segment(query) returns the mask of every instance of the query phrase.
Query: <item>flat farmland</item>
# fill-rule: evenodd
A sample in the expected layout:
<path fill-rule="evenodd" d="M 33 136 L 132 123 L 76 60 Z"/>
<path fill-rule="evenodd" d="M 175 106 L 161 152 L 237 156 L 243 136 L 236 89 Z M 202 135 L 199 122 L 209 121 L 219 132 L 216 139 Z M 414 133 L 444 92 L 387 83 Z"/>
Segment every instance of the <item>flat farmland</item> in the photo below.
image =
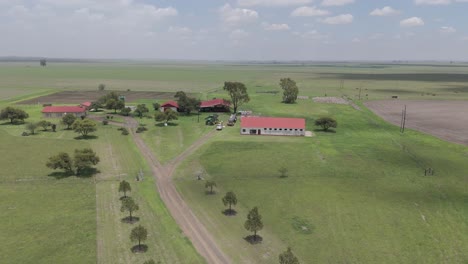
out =
<path fill-rule="evenodd" d="M 406 127 L 427 133 L 448 141 L 468 145 L 468 119 L 468 101 L 429 100 L 425 101 L 421 100 L 377 100 L 363 103 L 376 114 L 380 116 L 386 121 L 399 126 L 402 118 L 402 111 L 405 105 L 407 106 L 407 112 Z"/>

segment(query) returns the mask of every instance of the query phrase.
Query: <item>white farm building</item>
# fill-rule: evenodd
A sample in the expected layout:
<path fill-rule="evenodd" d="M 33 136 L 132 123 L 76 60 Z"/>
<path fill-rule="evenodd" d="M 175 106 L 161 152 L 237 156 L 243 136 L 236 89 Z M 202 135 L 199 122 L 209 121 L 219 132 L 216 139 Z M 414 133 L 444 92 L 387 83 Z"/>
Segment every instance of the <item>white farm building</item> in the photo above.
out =
<path fill-rule="evenodd" d="M 305 126 L 306 124 L 305 119 L 297 118 L 285 118 L 263 117 L 252 117 L 249 116 L 241 118 L 241 135 L 264 135 L 287 136 L 305 136 Z"/>

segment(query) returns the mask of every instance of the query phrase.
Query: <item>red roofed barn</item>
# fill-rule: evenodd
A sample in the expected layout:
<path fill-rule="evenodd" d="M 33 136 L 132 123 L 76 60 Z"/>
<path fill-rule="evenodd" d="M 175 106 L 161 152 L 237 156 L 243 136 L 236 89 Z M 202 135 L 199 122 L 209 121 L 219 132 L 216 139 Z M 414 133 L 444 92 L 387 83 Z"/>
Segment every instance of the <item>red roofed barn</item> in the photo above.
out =
<path fill-rule="evenodd" d="M 297 118 L 285 118 L 263 117 L 247 117 L 241 117 L 241 135 L 266 135 L 289 136 L 305 136 L 305 126 L 306 124 L 305 119 Z"/>
<path fill-rule="evenodd" d="M 214 100 L 203 101 L 201 102 L 200 107 L 200 111 L 207 112 L 229 112 L 230 103 L 227 101 L 223 99 L 212 99 Z"/>
<path fill-rule="evenodd" d="M 174 101 L 169 101 L 167 102 L 166 102 L 160 106 L 160 111 L 163 112 L 168 109 L 170 109 L 176 112 L 178 112 L 178 107 L 179 109 L 178 103 Z"/>
<path fill-rule="evenodd" d="M 57 117 L 59 118 L 63 116 L 68 113 L 73 114 L 78 117 L 82 116 L 86 116 L 86 113 L 87 109 L 83 107 L 79 106 L 47 106 L 43 108 L 42 112 L 44 117 L 49 117 L 49 118 L 53 117 Z"/>

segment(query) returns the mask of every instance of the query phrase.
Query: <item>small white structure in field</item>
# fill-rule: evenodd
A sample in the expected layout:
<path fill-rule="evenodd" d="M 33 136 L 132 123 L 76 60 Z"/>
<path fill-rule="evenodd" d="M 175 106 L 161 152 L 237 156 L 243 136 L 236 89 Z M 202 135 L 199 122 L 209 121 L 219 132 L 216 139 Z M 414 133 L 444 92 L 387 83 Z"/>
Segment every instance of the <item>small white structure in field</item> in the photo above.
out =
<path fill-rule="evenodd" d="M 287 136 L 305 136 L 305 126 L 306 124 L 305 119 L 297 118 L 286 118 L 264 117 L 252 117 L 249 116 L 241 118 L 241 135 L 264 135 Z"/>

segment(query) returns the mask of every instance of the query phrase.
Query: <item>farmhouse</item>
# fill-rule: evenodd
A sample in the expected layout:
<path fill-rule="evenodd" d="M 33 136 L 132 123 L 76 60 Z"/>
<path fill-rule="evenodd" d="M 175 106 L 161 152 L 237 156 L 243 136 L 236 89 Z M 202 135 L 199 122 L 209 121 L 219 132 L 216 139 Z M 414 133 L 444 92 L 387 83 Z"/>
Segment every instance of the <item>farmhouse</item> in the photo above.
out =
<path fill-rule="evenodd" d="M 82 116 L 86 116 L 87 110 L 86 108 L 79 106 L 47 106 L 43 108 L 42 112 L 44 117 L 49 117 L 49 118 L 53 117 L 57 117 L 59 118 L 63 116 L 68 113 L 73 114 L 78 117 Z"/>
<path fill-rule="evenodd" d="M 214 100 L 203 101 L 201 102 L 200 107 L 200 111 L 205 112 L 227 112 L 229 111 L 230 103 L 227 101 L 223 99 L 212 99 Z"/>
<path fill-rule="evenodd" d="M 160 111 L 163 112 L 168 109 L 170 109 L 176 112 L 178 112 L 179 107 L 177 102 L 173 101 L 170 101 L 166 102 L 160 106 Z"/>
<path fill-rule="evenodd" d="M 295 118 L 285 118 L 263 117 L 253 117 L 247 116 L 241 118 L 241 135 L 266 135 L 289 136 L 305 136 L 305 119 Z"/>

